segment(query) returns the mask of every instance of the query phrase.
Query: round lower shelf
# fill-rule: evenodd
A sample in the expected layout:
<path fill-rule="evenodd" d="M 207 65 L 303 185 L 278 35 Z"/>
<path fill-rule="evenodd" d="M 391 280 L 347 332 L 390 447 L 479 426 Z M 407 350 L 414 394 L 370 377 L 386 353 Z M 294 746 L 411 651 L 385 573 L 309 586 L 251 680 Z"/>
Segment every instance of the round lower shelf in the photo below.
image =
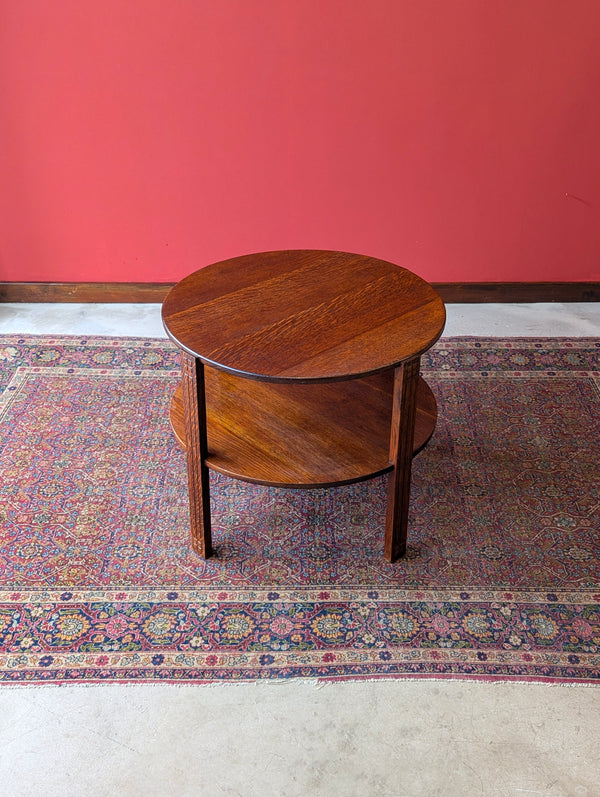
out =
<path fill-rule="evenodd" d="M 217 369 L 205 367 L 208 449 L 207 465 L 211 469 L 235 478 L 256 483 L 284 487 L 326 487 L 354 482 L 370 478 L 390 470 L 389 451 L 393 388 L 393 370 L 354 380 L 322 383 L 284 383 L 262 382 L 241 378 Z M 436 426 L 437 410 L 435 399 L 427 383 L 419 378 L 413 454 L 417 453 L 429 440 Z M 170 419 L 177 439 L 185 448 L 185 429 L 181 386 L 172 397 Z"/>

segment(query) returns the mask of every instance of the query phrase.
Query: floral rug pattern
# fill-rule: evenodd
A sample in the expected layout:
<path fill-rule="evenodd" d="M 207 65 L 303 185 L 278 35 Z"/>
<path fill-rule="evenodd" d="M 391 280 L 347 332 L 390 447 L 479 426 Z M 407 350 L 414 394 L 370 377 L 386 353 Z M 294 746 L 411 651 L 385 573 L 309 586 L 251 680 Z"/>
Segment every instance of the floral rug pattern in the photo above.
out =
<path fill-rule="evenodd" d="M 466 677 L 550 681 L 600 681 L 600 340 L 447 338 L 422 358 L 422 371 L 437 397 L 439 416 L 432 442 L 414 459 L 408 556 L 391 565 L 382 558 L 386 478 L 333 489 L 304 491 L 255 486 L 211 474 L 214 557 L 205 562 L 190 550 L 185 456 L 172 436 L 168 419 L 169 400 L 178 380 L 179 354 L 170 343 L 156 339 L 11 336 L 0 338 L 0 682 L 211 681 L 298 677 Z"/>

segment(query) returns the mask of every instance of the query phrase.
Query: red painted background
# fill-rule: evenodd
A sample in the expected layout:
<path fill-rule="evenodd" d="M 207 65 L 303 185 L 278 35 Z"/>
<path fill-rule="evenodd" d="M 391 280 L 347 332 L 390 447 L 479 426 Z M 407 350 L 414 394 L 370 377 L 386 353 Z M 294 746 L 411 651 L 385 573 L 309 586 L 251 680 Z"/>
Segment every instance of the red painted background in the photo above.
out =
<path fill-rule="evenodd" d="M 63 281 L 170 281 L 214 260 L 263 249 L 306 247 L 344 249 L 391 259 L 435 281 L 590 280 L 600 279 L 600 3 L 595 0 L 91 0 L 0 0 L 0 280 Z"/>

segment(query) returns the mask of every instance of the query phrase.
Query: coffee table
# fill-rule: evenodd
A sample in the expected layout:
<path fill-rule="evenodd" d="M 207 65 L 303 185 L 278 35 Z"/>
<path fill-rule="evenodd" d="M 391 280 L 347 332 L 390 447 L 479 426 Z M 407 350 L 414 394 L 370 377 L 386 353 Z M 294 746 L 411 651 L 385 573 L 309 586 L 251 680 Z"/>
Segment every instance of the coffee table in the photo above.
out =
<path fill-rule="evenodd" d="M 392 562 L 406 552 L 412 456 L 429 441 L 437 420 L 437 406 L 431 390 L 419 374 L 420 356 L 438 340 L 446 321 L 443 301 L 430 285 L 416 275 L 387 261 L 344 252 L 312 250 L 287 250 L 247 255 L 207 266 L 186 277 L 173 287 L 162 306 L 162 318 L 167 334 L 181 350 L 182 381 L 171 402 L 170 417 L 175 436 L 186 449 L 192 548 L 206 559 L 212 554 L 209 469 L 253 483 L 294 488 L 327 487 L 355 482 L 388 472 L 388 492 L 383 556 Z"/>

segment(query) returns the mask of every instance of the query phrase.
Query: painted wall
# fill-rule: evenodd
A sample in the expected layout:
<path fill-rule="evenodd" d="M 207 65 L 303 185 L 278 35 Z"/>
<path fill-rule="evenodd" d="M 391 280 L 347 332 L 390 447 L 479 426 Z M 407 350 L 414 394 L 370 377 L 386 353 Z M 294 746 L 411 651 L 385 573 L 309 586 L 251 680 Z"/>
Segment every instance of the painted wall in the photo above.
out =
<path fill-rule="evenodd" d="M 0 280 L 63 281 L 170 281 L 215 260 L 256 250 L 302 247 L 345 249 L 390 259 L 436 281 L 591 280 L 600 279 L 600 2 L 594 0 L 108 0 L 0 0 Z"/>

